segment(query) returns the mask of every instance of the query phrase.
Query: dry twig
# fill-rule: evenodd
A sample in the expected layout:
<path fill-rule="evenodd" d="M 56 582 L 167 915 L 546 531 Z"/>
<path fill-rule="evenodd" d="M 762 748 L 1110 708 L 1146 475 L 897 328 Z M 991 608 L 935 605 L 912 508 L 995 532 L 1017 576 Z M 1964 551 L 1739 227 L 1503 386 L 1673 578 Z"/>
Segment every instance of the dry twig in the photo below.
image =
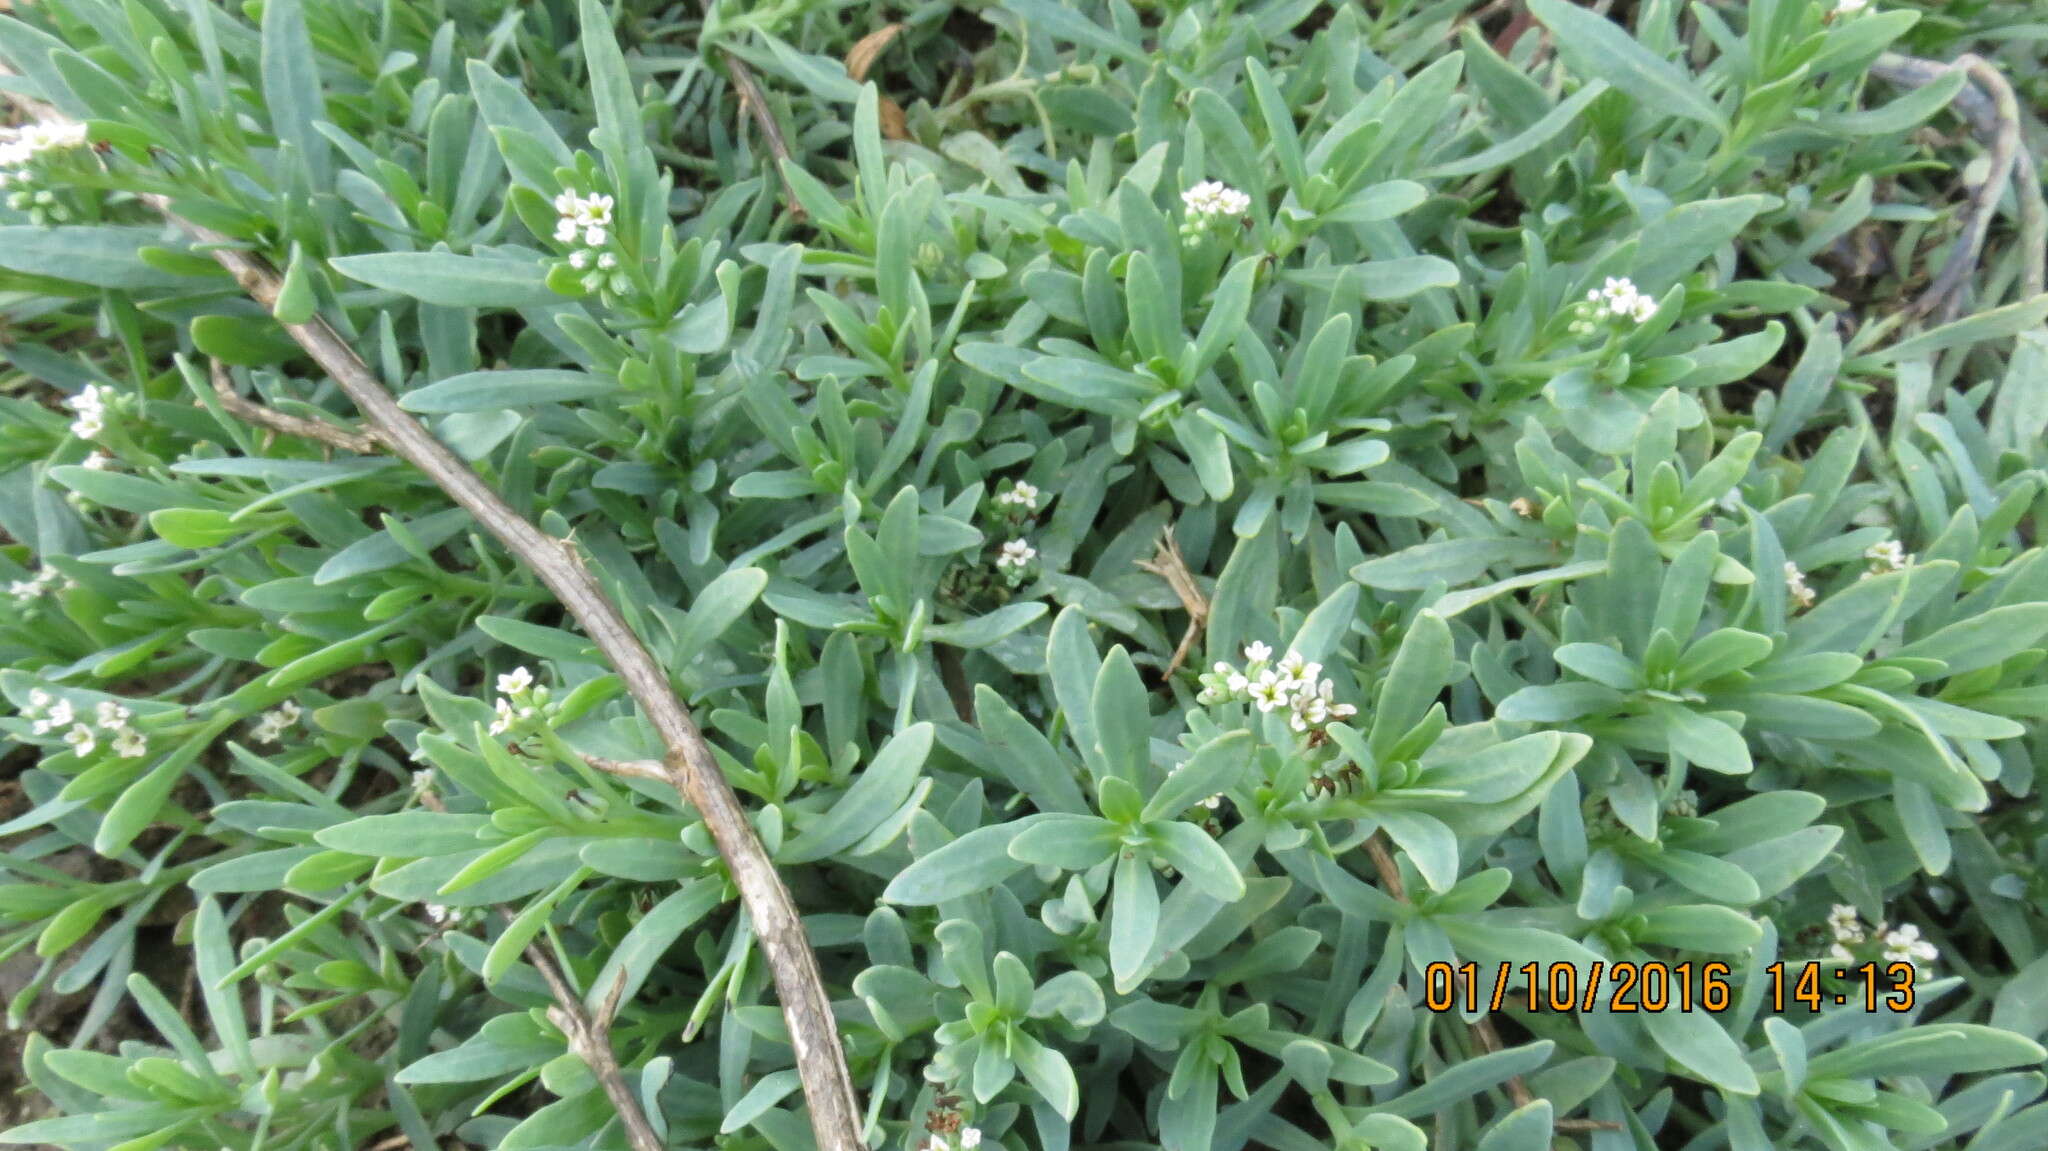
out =
<path fill-rule="evenodd" d="M 1209 601 L 1202 592 L 1178 547 L 1169 527 L 1163 532 L 1155 558 L 1150 561 L 1138 561 L 1136 566 L 1161 577 L 1169 584 L 1189 616 L 1188 625 L 1179 644 L 1162 674 L 1162 679 L 1170 679 L 1183 664 L 1206 626 L 1210 611 Z"/>
<path fill-rule="evenodd" d="M 670 777 L 663 763 L 653 760 L 641 760 L 623 761 L 583 753 L 582 758 L 586 764 L 597 770 L 619 776 L 645 779 L 660 782 L 670 782 Z"/>
<path fill-rule="evenodd" d="M 320 316 L 303 323 L 280 322 L 291 337 L 355 404 L 371 426 L 366 431 L 429 477 L 537 575 L 577 621 L 620 676 L 665 747 L 661 776 L 702 816 L 746 908 L 777 988 L 819 1151 L 866 1151 L 863 1120 L 823 980 L 795 905 L 718 762 L 668 678 L 584 563 L 573 543 L 547 535 L 517 513 L 458 456 L 401 407 L 351 345 Z M 138 200 L 202 246 L 251 298 L 273 314 L 284 284 L 275 268 L 236 239 L 179 216 L 169 196 L 151 192 Z M 41 102 L 17 101 L 51 123 L 68 120 L 61 112 Z M 737 78 L 749 75 L 728 53 L 728 66 Z"/>
<path fill-rule="evenodd" d="M 1389 896 L 1402 903 L 1409 903 L 1405 886 L 1383 830 L 1375 830 L 1365 843 L 1366 852 L 1373 863 L 1382 887 Z M 1489 1053 L 1500 1051 L 1504 1046 L 1489 1018 L 1483 1015 L 1468 1025 L 1468 1031 L 1479 1045 Z M 1557 1132 L 1577 1132 L 1621 1129 L 1620 1125 L 1611 1121 L 1557 1117 L 1552 1120 Z M 1517 1109 L 1534 1102 L 1535 1098 L 1520 1075 L 1509 1076 L 1507 1087 L 1511 1099 Z"/>
<path fill-rule="evenodd" d="M 333 448 L 358 454 L 374 454 L 383 440 L 373 432 L 360 432 L 320 421 L 294 416 L 280 412 L 242 396 L 236 389 L 227 369 L 216 360 L 209 360 L 209 370 L 213 389 L 223 409 L 238 419 L 276 433 L 313 440 Z"/>
<path fill-rule="evenodd" d="M 511 508 L 474 471 L 403 408 L 339 333 L 318 316 L 304 323 L 284 323 L 286 331 L 356 404 L 383 443 L 422 471 L 546 583 L 620 675 L 667 749 L 661 775 L 702 815 L 753 922 L 776 983 L 818 1145 L 825 1151 L 863 1151 L 862 1119 L 822 979 L 795 906 L 713 754 L 664 672 L 627 624 L 571 542 L 546 535 Z M 273 312 L 283 283 L 273 267 L 231 238 L 177 216 L 168 197 L 148 194 L 143 201 L 202 245 L 256 302 Z"/>
<path fill-rule="evenodd" d="M 2039 295 L 2044 285 L 2044 246 L 2048 246 L 2048 218 L 2032 159 L 2021 137 L 2019 104 L 2010 85 L 1996 67 L 1977 55 L 1966 54 L 1949 63 L 1886 52 L 1872 65 L 1871 74 L 1903 87 L 1922 87 L 1958 69 L 1970 78 L 1951 105 L 1986 147 L 1991 171 L 1970 193 L 1956 239 L 1940 272 L 1911 308 L 1914 314 L 1946 321 L 1956 318 L 1966 300 L 1968 282 L 1977 266 L 1993 213 L 2017 171 L 2017 190 L 2022 219 L 2023 283 L 2026 296 Z"/>
<path fill-rule="evenodd" d="M 539 943 L 528 946 L 525 957 L 539 970 L 556 1002 L 547 1012 L 547 1019 L 567 1037 L 571 1049 L 590 1067 L 620 1117 L 635 1151 L 663 1151 L 664 1142 L 653 1128 L 620 1069 L 610 1041 L 610 1031 L 626 982 L 626 973 L 621 969 L 595 1015 L 586 1011 L 579 997 Z"/>
<path fill-rule="evenodd" d="M 793 222 L 802 223 L 809 217 L 799 201 L 785 171 L 785 165 L 792 163 L 792 155 L 778 123 L 748 65 L 730 50 L 721 49 L 720 53 L 728 76 L 743 109 L 751 115 L 771 154 L 771 165 L 783 187 L 786 211 Z"/>

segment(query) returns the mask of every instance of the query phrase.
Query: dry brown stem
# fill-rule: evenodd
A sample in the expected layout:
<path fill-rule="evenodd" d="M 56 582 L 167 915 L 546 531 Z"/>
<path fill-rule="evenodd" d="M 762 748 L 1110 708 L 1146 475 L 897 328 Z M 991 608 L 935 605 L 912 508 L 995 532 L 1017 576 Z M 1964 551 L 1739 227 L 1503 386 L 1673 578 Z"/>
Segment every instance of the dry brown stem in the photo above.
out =
<path fill-rule="evenodd" d="M 1949 63 L 1886 52 L 1873 64 L 1870 74 L 1902 87 L 1922 87 L 1960 69 L 1969 77 L 1951 107 L 1971 128 L 1986 149 L 1990 169 L 1983 181 L 1970 190 L 1953 247 L 1937 276 L 1912 306 L 1912 313 L 1945 322 L 1956 318 L 1967 300 L 1969 282 L 1977 267 L 1993 213 L 2017 173 L 2024 267 L 2022 281 L 2025 297 L 2041 294 L 2044 284 L 2044 247 L 2048 247 L 2048 219 L 2034 165 L 2021 137 L 2019 104 L 2010 85 L 1997 68 L 1979 56 L 1966 54 Z"/>
<path fill-rule="evenodd" d="M 1168 680 L 1181 667 L 1205 628 L 1209 617 L 1210 603 L 1198 585 L 1169 528 L 1163 532 L 1155 558 L 1150 561 L 1138 561 L 1137 566 L 1166 580 L 1189 616 L 1188 626 L 1161 677 Z"/>
<path fill-rule="evenodd" d="M 1382 887 L 1388 895 L 1402 903 L 1410 902 L 1397 864 L 1383 830 L 1375 830 L 1364 844 L 1368 856 L 1373 863 Z M 1468 1033 L 1488 1054 L 1502 1050 L 1503 1044 L 1489 1017 L 1483 1015 L 1468 1025 Z M 1577 1132 L 1620 1129 L 1620 1125 L 1610 1121 L 1559 1117 L 1552 1120 L 1557 1132 Z M 1516 1108 L 1530 1105 L 1535 1099 L 1520 1074 L 1509 1076 L 1506 1088 Z"/>

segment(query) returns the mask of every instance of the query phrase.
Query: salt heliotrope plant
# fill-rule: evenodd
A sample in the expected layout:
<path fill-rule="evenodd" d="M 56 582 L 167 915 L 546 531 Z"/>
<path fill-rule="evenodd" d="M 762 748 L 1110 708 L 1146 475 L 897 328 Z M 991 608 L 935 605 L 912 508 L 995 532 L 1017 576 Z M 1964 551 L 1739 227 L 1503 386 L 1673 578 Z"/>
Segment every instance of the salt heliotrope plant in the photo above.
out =
<path fill-rule="evenodd" d="M 21 1083 L 2 1140 L 62 1148 L 809 1147 L 814 1134 L 767 947 L 712 826 L 647 764 L 665 751 L 620 674 L 530 569 L 366 422 L 301 342 L 318 318 L 477 475 L 596 579 L 689 708 L 801 916 L 857 1097 L 858 1142 L 913 1151 L 1111 1148 L 2034 1149 L 2048 1144 L 2048 839 L 2036 770 L 2048 708 L 2048 383 L 2039 61 L 2024 4 L 1759 0 L 1698 4 L 1011 1 L 901 5 L 37 0 L 0 17 L 10 125 L 0 136 L 0 695 L 0 934 Z M 221 254 L 260 256 L 276 279 L 223 272 Z"/>

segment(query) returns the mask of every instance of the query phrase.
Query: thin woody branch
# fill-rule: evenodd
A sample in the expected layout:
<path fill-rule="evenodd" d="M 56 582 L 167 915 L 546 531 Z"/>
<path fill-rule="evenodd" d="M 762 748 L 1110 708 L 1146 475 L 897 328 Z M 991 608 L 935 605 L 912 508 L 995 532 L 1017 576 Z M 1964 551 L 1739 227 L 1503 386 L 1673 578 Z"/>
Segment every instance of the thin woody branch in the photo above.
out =
<path fill-rule="evenodd" d="M 786 174 L 785 165 L 793 162 L 792 155 L 780 126 L 768 105 L 760 87 L 746 63 L 730 50 L 721 49 L 720 53 L 726 72 L 743 109 L 751 115 L 766 144 L 771 156 L 771 166 L 783 187 L 786 212 L 793 221 L 801 223 L 808 219 L 807 213 L 800 203 Z"/>
<path fill-rule="evenodd" d="M 1990 171 L 1970 192 L 1950 254 L 1932 283 L 1913 305 L 1913 313 L 1945 321 L 1955 319 L 1965 301 L 1967 285 L 1978 264 L 1993 213 L 2018 171 L 2017 193 L 2022 220 L 2023 286 L 2027 296 L 2039 294 L 2044 286 L 2044 240 L 2048 240 L 2048 216 L 2032 161 L 2021 137 L 2019 104 L 2010 85 L 1998 69 L 1981 57 L 1968 53 L 1949 63 L 1885 52 L 1872 66 L 1870 74 L 1904 87 L 1922 87 L 1960 69 L 1969 79 L 1951 105 L 1986 147 Z"/>
<path fill-rule="evenodd" d="M 224 410 L 247 423 L 284 435 L 313 440 L 337 449 L 358 454 L 374 454 L 382 442 L 376 434 L 355 431 L 324 422 L 286 414 L 246 398 L 239 393 L 227 371 L 217 360 L 209 360 L 209 372 L 216 397 Z"/>
<path fill-rule="evenodd" d="M 640 778 L 661 782 L 671 782 L 669 774 L 663 762 L 651 760 L 638 760 L 624 761 L 583 753 L 582 758 L 587 765 L 597 770 L 622 777 Z"/>
<path fill-rule="evenodd" d="M 1161 677 L 1168 680 L 1182 666 L 1206 627 L 1210 612 L 1210 602 L 1201 590 L 1177 545 L 1172 531 L 1169 527 L 1162 534 L 1155 557 L 1149 561 L 1137 561 L 1136 566 L 1165 580 L 1189 616 L 1188 624 Z"/>
<path fill-rule="evenodd" d="M 626 972 L 620 971 L 596 1014 L 588 1011 L 550 957 L 537 942 L 526 949 L 526 957 L 540 972 L 556 1002 L 547 1012 L 548 1020 L 567 1037 L 571 1050 L 589 1065 L 619 1116 L 635 1151 L 663 1151 L 664 1142 L 654 1129 L 618 1065 L 609 1033 L 626 983 Z"/>
<path fill-rule="evenodd" d="M 1364 844 L 1367 855 L 1373 863 L 1381 885 L 1388 895 L 1402 903 L 1410 902 L 1397 864 L 1388 843 L 1384 830 L 1375 830 Z M 1503 1050 L 1503 1044 L 1490 1019 L 1483 1015 L 1468 1026 L 1468 1031 L 1479 1046 L 1489 1053 Z M 1560 1117 L 1552 1119 L 1555 1129 L 1560 1132 L 1620 1130 L 1620 1125 L 1611 1121 Z M 1536 1100 L 1520 1075 L 1509 1076 L 1507 1087 L 1510 1098 L 1517 1108 L 1528 1106 Z"/>
<path fill-rule="evenodd" d="M 513 510 L 470 467 L 403 409 L 339 332 L 318 317 L 282 326 L 357 406 L 384 444 L 426 474 L 544 582 L 614 667 L 664 744 L 663 776 L 700 813 L 717 846 L 752 921 L 777 986 L 817 1142 L 822 1151 L 863 1151 L 862 1118 L 822 979 L 795 906 L 706 741 L 667 678 L 569 542 L 544 533 Z M 144 196 L 146 204 L 201 243 L 254 300 L 273 312 L 283 283 L 275 270 L 232 238 L 177 216 L 167 196 Z"/>
<path fill-rule="evenodd" d="M 577 621 L 620 676 L 665 747 L 661 776 L 702 816 L 746 908 L 777 988 L 819 1151 L 865 1151 L 862 1116 L 822 976 L 795 906 L 710 748 L 661 667 L 636 636 L 569 541 L 549 536 L 519 515 L 460 458 L 401 407 L 355 350 L 321 316 L 302 323 L 278 322 L 357 407 L 371 427 L 365 432 L 419 469 L 535 573 Z M 252 299 L 274 314 L 283 285 L 278 271 L 235 239 L 177 215 L 169 196 L 147 193 L 140 201 L 201 245 Z M 32 106 L 45 121 L 68 119 L 39 101 Z M 748 75 L 740 63 L 734 76 Z"/>
<path fill-rule="evenodd" d="M 556 1004 L 547 1011 L 548 1020 L 565 1034 L 572 1051 L 589 1067 L 618 1114 L 635 1151 L 663 1151 L 664 1142 L 654 1130 L 639 1101 L 630 1088 L 610 1043 L 610 1028 L 622 998 L 627 976 L 622 969 L 595 1015 L 591 1014 L 539 941 L 528 944 L 523 954 L 542 976 Z M 421 794 L 422 806 L 439 813 L 447 809 L 430 789 Z M 502 907 L 494 909 L 501 925 L 509 929 L 513 918 Z M 403 1135 L 376 1145 L 381 1148 L 406 1146 Z"/>

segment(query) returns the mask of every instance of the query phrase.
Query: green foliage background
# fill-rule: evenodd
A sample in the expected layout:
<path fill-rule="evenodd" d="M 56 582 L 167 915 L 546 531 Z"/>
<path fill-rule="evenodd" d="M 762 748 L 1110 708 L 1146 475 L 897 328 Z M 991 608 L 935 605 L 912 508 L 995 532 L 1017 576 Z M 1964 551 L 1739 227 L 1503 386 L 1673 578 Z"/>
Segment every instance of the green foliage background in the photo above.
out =
<path fill-rule="evenodd" d="M 255 429 L 222 409 L 208 364 L 274 410 L 345 424 L 358 417 L 276 323 L 320 314 L 512 505 L 579 546 L 706 727 L 807 919 L 877 1146 L 922 1147 L 932 1110 L 1006 1148 L 1962 1148 L 2019 1151 L 2048 1145 L 2048 833 L 2034 789 L 2048 694 L 2048 299 L 2040 287 L 2041 24 L 2027 4 L 1636 3 L 1612 13 L 1529 0 L 1536 26 L 1495 52 L 1509 13 L 1468 3 L 1012 1 L 913 5 L 43 0 L 0 20 L 6 94 L 86 123 L 86 147 L 49 149 L 11 177 L 0 223 L 0 574 L 6 734 L 0 935 L 36 1118 L 3 1138 L 70 1148 L 357 1148 L 390 1137 L 512 1148 L 625 1145 L 609 1103 L 553 1026 L 527 944 L 547 946 L 593 1004 L 623 978 L 618 1057 L 671 1146 L 803 1148 L 811 1140 L 770 980 L 704 827 L 669 789 L 585 766 L 659 751 L 616 679 L 530 575 L 409 467 Z M 1727 963 L 1727 1011 L 1530 1013 L 1518 974 L 1491 1051 L 1423 1001 L 1428 963 Z M 2027 151 L 1956 320 L 1922 321 L 1906 305 L 1948 254 L 1979 147 L 1946 108 L 1963 78 L 1903 90 L 1868 76 L 1880 54 L 1988 53 L 2019 92 Z M 1826 957 L 1844 906 L 1861 922 L 1860 963 L 1909 923 L 1932 945 L 1911 1009 L 1772 1002 L 1768 966 Z M 1292 726 L 1223 682 L 1253 643 L 1314 662 L 1348 716 Z M 144 202 L 148 195 L 275 262 L 286 290 L 271 316 Z M 1149 561 L 1169 528 L 1209 610 L 1189 667 L 1167 671 L 1189 616 Z M 727 56 L 752 68 L 791 156 L 779 170 L 731 90 Z M 556 231 L 562 194 L 612 197 L 601 237 Z M 1244 193 L 1244 210 L 1201 216 L 1181 194 L 1210 179 Z M 1642 316 L 1594 316 L 1585 298 L 1626 277 Z M 1368 860 L 1388 842 L 1405 900 Z"/>

